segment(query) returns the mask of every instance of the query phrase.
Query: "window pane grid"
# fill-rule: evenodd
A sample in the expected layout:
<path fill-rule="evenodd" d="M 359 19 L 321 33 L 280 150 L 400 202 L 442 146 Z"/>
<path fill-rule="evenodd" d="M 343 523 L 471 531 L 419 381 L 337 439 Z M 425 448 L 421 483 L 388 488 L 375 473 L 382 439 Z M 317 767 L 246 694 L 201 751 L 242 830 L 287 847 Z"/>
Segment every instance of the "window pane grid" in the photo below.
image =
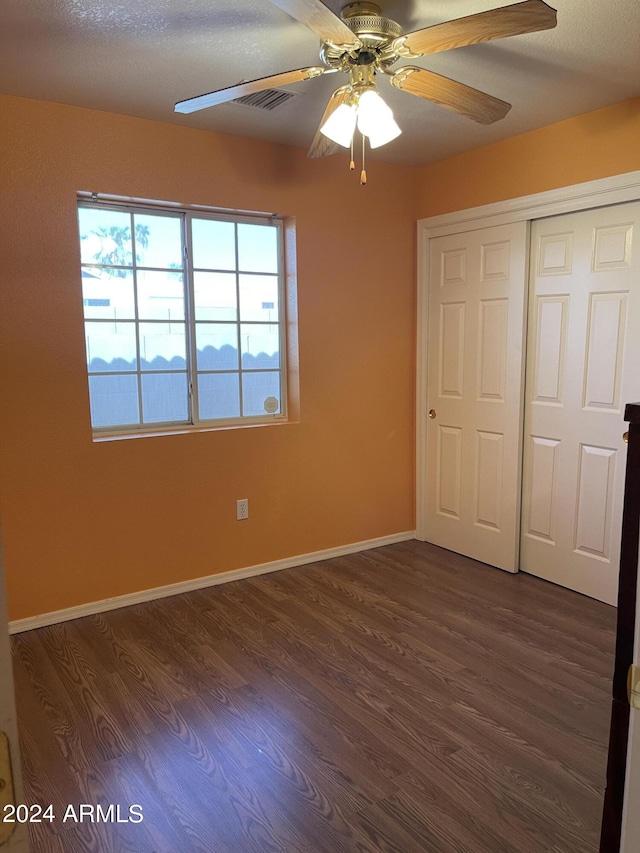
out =
<path fill-rule="evenodd" d="M 186 285 L 185 289 L 186 309 L 188 321 L 188 337 L 187 344 L 189 356 L 190 369 L 188 386 L 189 402 L 189 415 L 191 424 L 197 424 L 200 420 L 199 400 L 197 393 L 197 380 L 194 375 L 197 365 L 197 346 L 194 321 L 196 316 L 193 263 L 194 254 L 192 232 L 188 218 L 184 215 L 182 223 L 183 247 L 183 257 L 185 268 L 185 277 Z"/>
<path fill-rule="evenodd" d="M 133 325 L 138 322 L 133 319 L 107 318 L 89 318 L 84 322 L 97 325 L 101 324 L 110 325 L 122 325 L 129 324 Z M 152 324 L 183 326 L 187 324 L 185 320 L 171 319 L 145 319 L 139 321 L 145 325 Z"/>
<path fill-rule="evenodd" d="M 274 273 L 267 271 L 262 272 L 253 270 L 222 268 L 218 269 L 213 267 L 198 266 L 190 265 L 194 273 L 201 272 L 207 272 L 221 274 L 228 274 L 231 272 L 236 272 L 240 275 L 246 276 L 269 277 L 278 278 L 278 273 Z M 145 268 L 140 266 L 139 269 L 157 269 L 149 267 Z M 123 267 L 123 269 L 131 269 L 131 267 Z M 96 264 L 92 264 L 92 266 L 100 266 Z"/>
<path fill-rule="evenodd" d="M 239 322 L 231 320 L 219 320 L 197 320 L 196 325 L 222 325 L 237 326 Z M 244 326 L 279 326 L 278 322 L 266 320 L 245 320 L 240 322 Z M 167 320 L 159 320 L 156 322 L 166 323 L 171 322 Z M 107 320 L 104 322 L 114 322 L 114 320 Z M 154 321 L 143 320 L 145 323 Z M 118 323 L 128 321 L 123 321 L 117 320 Z M 171 321 L 174 322 L 183 322 L 181 321 Z"/>
<path fill-rule="evenodd" d="M 139 410 L 139 422 L 144 425 L 144 420 L 143 403 L 142 399 L 143 393 L 141 369 L 141 353 L 140 338 L 139 315 L 138 273 L 136 266 L 137 253 L 135 250 L 135 230 L 133 212 L 130 213 L 131 222 L 131 233 L 134 244 L 134 248 L 132 260 L 133 264 L 134 296 L 134 304 L 136 327 L 137 365 L 138 366 L 137 375 L 138 406 Z"/>
<path fill-rule="evenodd" d="M 178 268 L 174 267 L 152 266 L 136 263 L 135 261 L 128 265 L 107 264 L 91 261 L 93 262 L 83 262 L 83 267 L 91 269 L 120 270 L 131 271 L 134 267 L 141 271 L 159 271 L 163 272 L 167 271 L 174 272 L 179 272 Z M 253 273 L 243 273 L 248 275 Z"/>
<path fill-rule="evenodd" d="M 186 373 L 185 369 L 170 369 L 166 369 L 142 372 L 133 370 L 129 371 L 121 371 L 115 370 L 106 372 L 100 371 L 94 371 L 89 375 L 94 376 L 128 376 L 133 377 L 139 374 L 142 375 L 147 375 L 151 374 L 155 375 L 168 374 L 184 374 Z"/>
<path fill-rule="evenodd" d="M 133 316 L 120 319 L 117 306 L 108 298 L 83 296 L 88 334 L 88 369 L 91 377 L 136 383 L 137 424 L 129 414 L 119 421 L 105 414 L 102 420 L 93 418 L 95 431 L 116 432 L 124 428 L 141 430 L 150 425 L 180 425 L 207 422 L 264 421 L 283 414 L 283 322 L 280 316 L 282 300 L 282 264 L 281 225 L 260 220 L 240 221 L 198 213 L 171 211 L 163 214 L 147 208 L 123 207 L 129 228 L 120 227 L 119 254 L 127 259 L 118 264 L 116 249 L 102 263 L 96 253 L 81 263 L 95 292 L 102 285 L 131 281 Z M 213 233 L 226 236 L 229 245 L 225 264 L 194 265 L 194 222 L 205 235 L 209 223 L 225 223 L 225 230 Z M 92 365 L 91 348 L 109 350 L 109 336 L 101 331 L 117 325 L 123 332 L 130 327 L 135 348 L 130 354 L 131 369 L 119 368 L 112 360 Z M 144 262 L 144 250 L 153 245 L 156 254 L 168 251 L 161 230 L 156 234 L 156 218 L 164 215 L 167 221 L 180 221 L 180 263 L 175 259 L 168 265 Z M 213 308 L 228 299 L 218 287 L 227 277 L 234 282 L 235 308 Z M 118 229 L 113 226 L 92 230 L 89 235 L 94 242 L 112 243 Z M 197 308 L 194 279 L 197 272 L 203 275 L 201 295 L 212 308 Z M 235 350 L 226 351 L 222 329 L 230 331 Z M 214 257 L 219 247 L 201 242 L 201 249 Z M 80 208 L 101 211 L 100 205 L 81 204 Z M 200 350 L 197 329 L 204 335 Z M 180 417 L 164 417 L 169 409 Z M 206 361 L 223 358 L 219 366 Z M 268 311 L 266 320 L 254 316 Z M 222 363 L 232 357 L 234 367 Z M 208 312 L 212 316 L 199 318 L 199 313 Z M 224 317 L 232 311 L 236 318 Z"/>
<path fill-rule="evenodd" d="M 240 413 L 241 417 L 245 415 L 243 402 L 244 398 L 243 389 L 244 382 L 243 382 L 241 338 L 240 315 L 241 308 L 240 285 L 238 233 L 238 225 L 236 222 L 234 226 L 235 246 L 236 289 L 236 304 L 238 308 L 237 323 L 237 347 L 239 371 L 238 378 L 238 388 Z"/>
<path fill-rule="evenodd" d="M 222 369 L 200 369 L 197 371 L 197 375 L 206 374 L 214 374 L 227 373 L 232 374 L 245 373 L 255 373 L 274 372 L 274 368 L 266 367 L 264 368 L 244 368 L 240 370 L 228 369 L 220 368 Z M 134 375 L 134 371 L 128 372 L 123 372 L 124 375 Z M 185 372 L 183 371 L 176 370 L 174 371 L 166 370 L 161 372 Z"/>

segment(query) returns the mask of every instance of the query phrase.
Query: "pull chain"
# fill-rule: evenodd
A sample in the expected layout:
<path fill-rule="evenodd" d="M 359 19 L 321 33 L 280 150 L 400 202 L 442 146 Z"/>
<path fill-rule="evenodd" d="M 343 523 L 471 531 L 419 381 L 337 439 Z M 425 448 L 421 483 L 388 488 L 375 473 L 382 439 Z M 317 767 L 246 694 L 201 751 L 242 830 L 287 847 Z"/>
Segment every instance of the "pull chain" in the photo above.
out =
<path fill-rule="evenodd" d="M 354 141 L 355 131 L 351 138 L 350 149 L 350 165 L 349 167 L 351 171 L 355 170 L 354 155 Z"/>
<path fill-rule="evenodd" d="M 363 133 L 362 138 L 362 169 L 361 173 L 360 182 L 362 186 L 366 185 L 367 179 L 366 171 L 365 166 L 365 137 Z"/>

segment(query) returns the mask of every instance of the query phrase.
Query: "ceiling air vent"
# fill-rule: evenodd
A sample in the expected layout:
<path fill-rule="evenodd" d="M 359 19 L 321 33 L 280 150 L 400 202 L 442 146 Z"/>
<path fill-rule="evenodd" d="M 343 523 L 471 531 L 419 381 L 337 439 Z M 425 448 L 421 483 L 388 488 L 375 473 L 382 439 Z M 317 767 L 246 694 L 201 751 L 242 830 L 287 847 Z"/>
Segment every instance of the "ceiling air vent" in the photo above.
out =
<path fill-rule="evenodd" d="M 286 92 L 276 89 L 267 89 L 262 91 L 238 98 L 233 100 L 232 103 L 239 104 L 270 111 L 282 105 L 295 96 L 296 93 Z"/>

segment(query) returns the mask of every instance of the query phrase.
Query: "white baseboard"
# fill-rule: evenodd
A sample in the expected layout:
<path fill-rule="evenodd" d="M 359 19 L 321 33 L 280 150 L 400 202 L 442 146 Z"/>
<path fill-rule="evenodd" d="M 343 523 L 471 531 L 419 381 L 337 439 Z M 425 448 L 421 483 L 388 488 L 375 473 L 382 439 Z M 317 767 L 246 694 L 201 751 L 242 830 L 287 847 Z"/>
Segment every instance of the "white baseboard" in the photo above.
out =
<path fill-rule="evenodd" d="M 72 607 L 10 622 L 9 627 L 10 634 L 23 632 L 62 622 L 187 592 L 293 567 L 329 559 L 391 544 L 415 539 L 415 531 L 408 531 L 310 553 L 176 583 Z"/>

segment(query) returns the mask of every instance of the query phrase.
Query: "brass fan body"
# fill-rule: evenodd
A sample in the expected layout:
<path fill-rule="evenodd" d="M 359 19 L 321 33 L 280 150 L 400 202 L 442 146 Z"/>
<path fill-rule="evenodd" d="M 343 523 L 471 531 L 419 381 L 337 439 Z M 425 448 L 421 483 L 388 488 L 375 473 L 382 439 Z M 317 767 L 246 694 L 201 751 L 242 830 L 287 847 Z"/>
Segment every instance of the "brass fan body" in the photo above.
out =
<path fill-rule="evenodd" d="M 402 35 L 402 28 L 398 23 L 382 16 L 380 7 L 375 4 L 366 2 L 356 2 L 348 5 L 342 11 L 342 19 L 357 38 L 361 46 L 344 50 L 329 43 L 323 43 L 320 52 L 320 57 L 325 64 L 331 68 L 342 71 L 348 71 L 355 66 L 373 66 L 377 69 L 387 68 L 401 57 L 388 47 Z"/>
<path fill-rule="evenodd" d="M 342 20 L 357 38 L 358 46 L 346 46 L 323 42 L 320 51 L 320 59 L 332 70 L 350 73 L 349 94 L 351 98 L 358 96 L 367 89 L 376 89 L 375 74 L 379 71 L 383 72 L 401 58 L 393 48 L 393 43 L 402 36 L 402 27 L 396 22 L 382 16 L 381 9 L 377 4 L 366 2 L 353 2 L 344 7 L 341 14 Z"/>

